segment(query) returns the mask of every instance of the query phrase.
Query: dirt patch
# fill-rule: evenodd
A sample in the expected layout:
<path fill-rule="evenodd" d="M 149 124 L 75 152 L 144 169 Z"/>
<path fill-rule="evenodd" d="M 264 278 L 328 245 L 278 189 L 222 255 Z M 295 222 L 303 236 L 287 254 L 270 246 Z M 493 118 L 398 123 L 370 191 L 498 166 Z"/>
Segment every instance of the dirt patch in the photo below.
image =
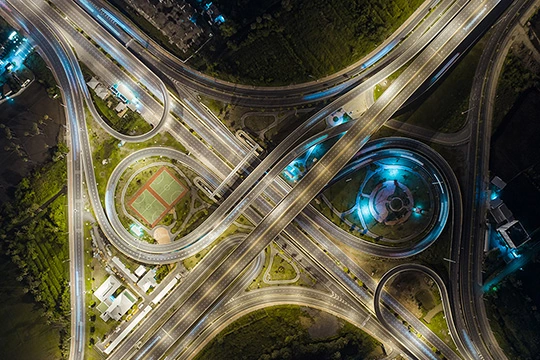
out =
<path fill-rule="evenodd" d="M 59 100 L 54 100 L 49 98 L 45 89 L 35 81 L 21 94 L 10 101 L 0 104 L 0 201 L 6 201 L 12 198 L 15 188 L 22 178 L 28 175 L 35 165 L 44 163 L 51 155 L 50 148 L 54 147 L 59 141 L 59 136 L 62 132 L 61 125 L 65 124 L 64 113 Z"/>
<path fill-rule="evenodd" d="M 424 320 L 428 323 L 430 323 L 434 316 L 438 314 L 439 312 L 443 311 L 443 308 L 442 303 L 436 306 L 427 313 L 425 317 L 424 315 Z"/>
<path fill-rule="evenodd" d="M 336 317 L 328 313 L 315 309 L 307 308 L 306 311 L 312 318 L 311 325 L 307 329 L 310 336 L 314 339 L 319 339 L 328 338 L 337 335 L 338 332 L 342 325 L 341 321 Z"/>
<path fill-rule="evenodd" d="M 159 244 L 167 244 L 171 242 L 170 235 L 168 229 L 164 227 L 156 227 L 153 233 L 153 236 L 158 243 Z"/>

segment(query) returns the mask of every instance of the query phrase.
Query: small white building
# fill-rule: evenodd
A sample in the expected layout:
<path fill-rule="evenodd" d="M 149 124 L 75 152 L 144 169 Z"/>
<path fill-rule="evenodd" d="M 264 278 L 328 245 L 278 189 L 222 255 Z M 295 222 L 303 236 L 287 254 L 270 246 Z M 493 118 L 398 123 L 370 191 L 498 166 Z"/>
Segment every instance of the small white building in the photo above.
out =
<path fill-rule="evenodd" d="M 134 112 L 139 112 L 137 106 L 138 105 L 133 102 L 131 102 L 127 104 L 127 107 Z"/>
<path fill-rule="evenodd" d="M 145 292 L 147 292 L 150 288 L 151 287 L 155 287 L 157 286 L 157 282 L 155 278 L 156 270 L 155 268 L 147 272 L 145 276 L 140 279 L 137 283 L 138 286 Z"/>
<path fill-rule="evenodd" d="M 136 303 L 137 299 L 129 290 L 125 289 L 122 293 L 112 301 L 106 311 L 104 311 L 100 317 L 106 322 L 110 317 L 117 321 L 121 319 L 123 315 L 125 315 L 134 304 Z"/>
<path fill-rule="evenodd" d="M 500 178 L 501 177 L 496 176 L 491 180 L 491 184 L 492 184 L 499 189 L 502 190 L 506 187 L 507 184 Z"/>
<path fill-rule="evenodd" d="M 508 223 L 514 220 L 513 214 L 506 205 L 499 197 L 495 199 L 490 201 L 490 206 L 489 211 L 493 218 L 497 227 L 503 224 Z"/>
<path fill-rule="evenodd" d="M 108 300 L 121 285 L 121 283 L 119 279 L 112 275 L 105 280 L 105 282 L 94 292 L 94 296 L 96 296 L 99 300 L 101 302 Z"/>
<path fill-rule="evenodd" d="M 497 232 L 501 235 L 507 244 L 509 248 L 515 249 L 519 247 L 525 243 L 530 240 L 530 236 L 524 228 L 522 224 L 518 220 L 514 220 L 497 228 Z"/>
<path fill-rule="evenodd" d="M 106 88 L 100 84 L 93 90 L 95 91 L 97 96 L 103 100 L 105 100 L 110 94 L 107 88 Z"/>
<path fill-rule="evenodd" d="M 119 113 L 121 112 L 127 108 L 126 104 L 125 104 L 121 102 L 119 102 L 117 106 L 116 106 L 114 110 Z"/>
<path fill-rule="evenodd" d="M 92 77 L 87 83 L 88 87 L 95 91 L 96 87 L 100 85 L 100 82 L 94 77 Z"/>
<path fill-rule="evenodd" d="M 147 269 L 146 268 L 144 265 L 140 265 L 135 271 L 135 275 L 139 278 L 145 273 Z"/>

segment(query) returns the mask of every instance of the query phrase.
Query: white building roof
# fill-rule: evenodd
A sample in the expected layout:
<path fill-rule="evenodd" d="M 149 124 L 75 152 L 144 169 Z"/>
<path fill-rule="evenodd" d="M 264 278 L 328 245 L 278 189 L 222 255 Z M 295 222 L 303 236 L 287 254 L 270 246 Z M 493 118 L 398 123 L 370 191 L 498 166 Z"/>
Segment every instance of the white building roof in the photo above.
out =
<path fill-rule="evenodd" d="M 97 95 L 97 96 L 104 100 L 109 96 L 109 91 L 104 87 L 101 84 L 96 87 L 95 91 Z"/>
<path fill-rule="evenodd" d="M 501 190 L 505 188 L 507 184 L 499 177 L 497 176 L 495 176 L 491 181 L 492 184 Z"/>
<path fill-rule="evenodd" d="M 121 285 L 121 284 L 120 280 L 115 277 L 116 276 L 110 275 L 105 281 L 94 293 L 94 294 L 99 300 L 100 301 L 104 301 L 110 298 L 110 297 Z"/>
<path fill-rule="evenodd" d="M 146 292 L 151 288 L 149 287 L 155 287 L 157 286 L 157 282 L 154 277 L 156 273 L 156 269 L 151 269 L 151 270 L 147 272 L 145 276 L 138 281 L 137 284 L 142 290 Z"/>
<path fill-rule="evenodd" d="M 94 77 L 92 77 L 87 83 L 87 84 L 90 88 L 95 90 L 98 85 L 100 85 L 100 82 Z"/>
<path fill-rule="evenodd" d="M 135 275 L 140 278 L 146 271 L 146 267 L 144 265 L 140 265 L 135 271 Z"/>
<path fill-rule="evenodd" d="M 127 107 L 131 110 L 135 112 L 139 109 L 137 109 L 137 104 L 133 103 L 134 102 L 129 102 L 131 103 L 128 103 Z"/>
<path fill-rule="evenodd" d="M 112 318 L 115 320 L 120 320 L 123 315 L 127 313 L 130 308 L 134 305 L 137 300 L 136 298 L 130 291 L 126 289 L 116 298 L 115 298 L 107 310 L 103 313 L 101 317 L 105 319 Z"/>
<path fill-rule="evenodd" d="M 510 248 L 516 248 L 522 245 L 530 239 L 529 235 L 522 225 L 518 220 L 514 220 L 510 222 L 499 227 L 497 230 L 502 236 Z"/>
<path fill-rule="evenodd" d="M 120 112 L 122 111 L 127 107 L 125 103 L 119 102 L 117 106 L 116 105 L 115 110 L 116 112 Z"/>

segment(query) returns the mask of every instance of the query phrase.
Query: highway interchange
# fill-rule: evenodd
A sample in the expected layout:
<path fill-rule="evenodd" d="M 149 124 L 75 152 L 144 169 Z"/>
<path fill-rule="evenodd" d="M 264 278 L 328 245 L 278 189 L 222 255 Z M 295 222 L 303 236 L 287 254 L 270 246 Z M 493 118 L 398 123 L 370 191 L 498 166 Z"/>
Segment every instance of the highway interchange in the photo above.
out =
<path fill-rule="evenodd" d="M 241 214 L 256 225 L 247 236 L 220 242 L 167 298 L 116 348 L 111 350 L 110 359 L 190 358 L 222 328 L 241 315 L 261 307 L 279 304 L 298 304 L 319 308 L 360 326 L 385 344 L 390 355 L 398 353 L 413 359 L 436 359 L 433 345 L 448 359 L 505 359 L 489 328 L 479 289 L 485 212 L 487 157 L 489 153 L 489 102 L 483 101 L 486 90 L 493 96 L 493 81 L 485 88 L 484 81 L 491 81 L 492 61 L 522 14 L 532 7 L 534 1 L 427 1 L 391 38 L 353 67 L 320 82 L 277 89 L 253 88 L 215 81 L 192 71 L 154 43 L 145 50 L 131 39 L 134 33 L 144 37 L 138 30 L 109 32 L 114 24 L 101 24 L 93 17 L 105 4 L 100 1 L 54 0 L 55 9 L 47 3 L 28 0 L 9 0 L 1 5 L 2 16 L 23 28 L 47 60 L 61 87 L 68 121 L 70 148 L 68 186 L 69 192 L 72 319 L 71 359 L 83 359 L 86 344 L 85 323 L 83 215 L 87 195 L 97 221 L 106 237 L 118 250 L 138 261 L 151 264 L 173 263 L 193 255 L 214 242 Z M 333 97 L 333 101 L 301 125 L 261 160 L 257 159 L 242 168 L 249 175 L 228 189 L 218 207 L 196 230 L 168 245 L 151 245 L 129 234 L 115 215 L 114 194 L 117 180 L 126 166 L 137 159 L 162 156 L 175 159 L 197 173 L 216 189 L 251 149 L 236 137 L 197 100 L 193 93 L 201 93 L 219 99 L 257 107 L 298 104 Z M 447 195 L 441 217 L 439 232 L 409 248 L 387 247 L 358 239 L 333 224 L 309 204 L 354 157 L 398 150 L 427 159 L 441 176 Z M 412 140 L 400 138 L 369 142 L 370 137 L 446 65 L 463 45 L 474 41 L 475 31 L 489 27 L 507 7 L 507 12 L 497 24 L 480 64 L 485 75 L 473 84 L 471 102 L 479 104 L 467 115 L 472 128 L 469 144 L 471 159 L 470 183 L 466 190 L 460 189 L 453 171 L 440 155 L 427 146 Z M 450 331 L 459 352 L 451 349 L 404 307 L 383 290 L 384 281 L 397 271 L 421 271 L 434 278 L 441 291 Z M 145 118 L 155 125 L 149 133 L 137 136 L 120 134 L 101 120 L 84 82 L 77 58 L 84 62 L 109 83 L 121 82 L 136 90 L 145 111 Z M 168 148 L 147 148 L 134 153 L 122 161 L 109 180 L 104 208 L 98 193 L 91 148 L 85 121 L 85 106 L 104 129 L 117 139 L 129 142 L 145 141 L 162 131 L 168 131 L 190 151 L 191 156 Z M 243 292 L 260 269 L 264 250 L 274 239 L 296 249 L 328 291 L 290 287 L 279 287 Z M 421 252 L 435 241 L 447 222 L 452 236 L 450 274 L 439 274 L 418 265 L 405 265 L 392 271 L 378 283 L 334 244 L 333 239 L 339 239 L 368 254 L 393 258 L 405 258 Z M 374 104 L 353 121 L 306 138 L 300 136 L 407 63 L 408 67 Z M 344 134 L 293 188 L 279 175 L 287 165 L 310 147 L 339 134 Z M 122 65 L 123 72 L 74 27 L 74 23 Z M 394 311 L 423 336 L 413 334 L 394 316 Z M 366 287 L 358 286 L 339 264 L 346 266 Z M 171 94 L 166 86 L 172 83 L 178 94 Z M 391 48 L 384 58 L 377 55 L 385 48 Z M 188 129 L 194 129 L 200 138 L 194 137 Z"/>

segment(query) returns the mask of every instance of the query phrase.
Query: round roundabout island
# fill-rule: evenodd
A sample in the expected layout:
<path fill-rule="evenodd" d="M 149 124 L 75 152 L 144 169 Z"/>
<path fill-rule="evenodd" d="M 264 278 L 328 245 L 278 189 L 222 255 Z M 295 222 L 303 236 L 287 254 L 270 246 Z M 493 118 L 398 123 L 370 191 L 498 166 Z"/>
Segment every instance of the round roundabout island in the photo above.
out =
<path fill-rule="evenodd" d="M 333 181 L 327 185 L 314 205 L 325 217 L 341 229 L 355 236 L 360 241 L 367 241 L 386 246 L 403 248 L 412 246 L 427 239 L 434 240 L 440 235 L 448 219 L 449 192 L 438 167 L 423 154 L 398 147 L 392 148 L 391 143 L 386 148 L 363 152 L 343 169 Z"/>

